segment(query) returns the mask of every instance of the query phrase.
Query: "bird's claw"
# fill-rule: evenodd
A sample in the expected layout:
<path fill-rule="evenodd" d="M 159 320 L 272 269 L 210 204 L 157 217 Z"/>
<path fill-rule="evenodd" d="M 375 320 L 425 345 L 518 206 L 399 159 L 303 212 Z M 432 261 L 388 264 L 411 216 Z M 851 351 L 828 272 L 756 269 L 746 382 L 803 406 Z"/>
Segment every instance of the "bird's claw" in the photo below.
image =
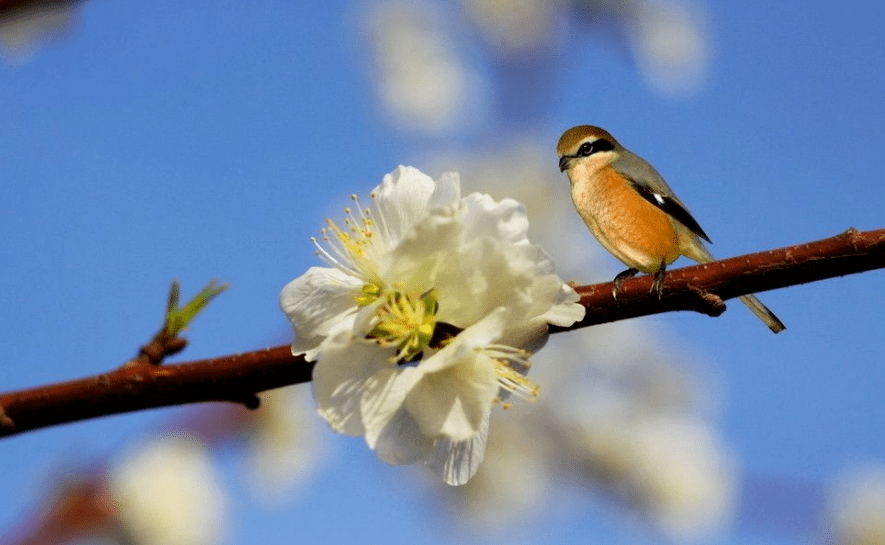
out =
<path fill-rule="evenodd" d="M 662 263 L 659 269 L 655 272 L 653 281 L 652 286 L 650 292 L 655 293 L 656 291 L 659 301 L 661 301 L 664 284 L 665 269 L 665 265 Z"/>
<path fill-rule="evenodd" d="M 620 273 L 614 278 L 613 283 L 613 287 L 612 294 L 614 299 L 617 300 L 617 293 L 620 291 L 623 281 L 634 276 L 638 274 L 639 270 L 634 268 L 630 268 Z"/>

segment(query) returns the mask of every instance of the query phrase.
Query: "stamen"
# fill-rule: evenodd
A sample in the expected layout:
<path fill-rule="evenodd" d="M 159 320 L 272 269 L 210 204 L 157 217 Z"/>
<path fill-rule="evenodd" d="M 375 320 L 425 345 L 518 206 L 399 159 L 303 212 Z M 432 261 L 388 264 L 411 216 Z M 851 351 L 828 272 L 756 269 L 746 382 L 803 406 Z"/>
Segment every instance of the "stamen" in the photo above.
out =
<path fill-rule="evenodd" d="M 374 284 L 364 284 L 361 289 L 361 295 L 357 297 L 356 302 L 358 306 L 367 306 L 373 303 L 380 298 L 382 291 L 383 291 L 381 286 Z"/>
<path fill-rule="evenodd" d="M 535 402 L 539 394 L 539 386 L 525 376 L 531 366 L 530 355 L 527 351 L 503 345 L 491 345 L 482 351 L 493 359 L 501 390 L 496 401 L 502 404 L 506 409 L 509 405 L 505 400 L 512 394 L 531 402 Z"/>
<path fill-rule="evenodd" d="M 330 219 L 326 220 L 326 227 L 321 229 L 321 241 L 311 238 L 312 242 L 317 249 L 316 255 L 328 265 L 349 275 L 357 277 L 371 285 L 383 287 L 383 283 L 378 274 L 377 265 L 381 257 L 390 250 L 392 237 L 383 216 L 380 211 L 362 207 L 356 195 L 350 195 L 354 206 L 345 208 L 342 227 Z M 376 220 L 376 216 L 380 218 L 381 231 L 377 232 L 379 224 Z M 377 206 L 377 198 L 374 193 L 372 197 Z"/>
<path fill-rule="evenodd" d="M 380 228 L 380 232 L 383 240 L 388 244 L 391 245 L 395 242 L 394 238 L 386 221 L 386 217 L 382 214 L 378 205 L 378 194 L 374 191 L 369 195 L 375 205 L 374 209 L 378 211 L 378 219 L 381 221 L 376 221 L 372 208 L 367 210 L 367 217 L 371 220 L 372 224 Z"/>
<path fill-rule="evenodd" d="M 332 252 L 324 252 L 332 258 L 332 264 L 346 273 L 351 274 L 356 276 L 360 276 L 359 260 L 360 256 L 359 248 L 351 241 L 351 237 L 341 229 L 330 219 L 326 220 L 328 227 L 321 229 L 322 238 Z"/>
<path fill-rule="evenodd" d="M 311 242 L 315 245 L 316 249 L 314 253 L 330 266 L 338 269 L 349 274 L 353 274 L 352 270 L 344 265 L 328 252 L 319 242 L 316 237 L 311 237 Z M 324 240 L 328 242 L 329 241 L 328 237 L 324 236 Z"/>

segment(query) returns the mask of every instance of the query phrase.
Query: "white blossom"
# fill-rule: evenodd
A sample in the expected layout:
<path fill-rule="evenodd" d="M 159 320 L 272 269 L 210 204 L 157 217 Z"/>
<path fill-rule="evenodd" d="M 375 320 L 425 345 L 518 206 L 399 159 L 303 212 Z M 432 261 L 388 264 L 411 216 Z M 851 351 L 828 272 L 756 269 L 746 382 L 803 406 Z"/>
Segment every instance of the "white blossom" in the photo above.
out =
<path fill-rule="evenodd" d="M 462 199 L 457 174 L 445 174 L 437 182 L 413 168 L 398 167 L 372 192 L 373 206 L 363 209 L 356 201 L 342 228 L 330 220 L 318 253 L 331 267 L 314 267 L 284 287 L 279 302 L 296 330 L 293 352 L 317 363 L 313 373 L 313 390 L 320 414 L 337 432 L 362 436 L 381 459 L 397 465 L 424 460 L 449 484 L 462 484 L 475 472 L 483 454 L 490 410 L 495 402 L 503 404 L 510 394 L 532 400 L 539 389 L 524 376 L 529 367 L 528 356 L 545 342 L 549 324 L 569 326 L 584 315 L 576 293 L 559 279 L 547 254 L 527 240 L 528 223 L 523 205 L 507 198 L 497 203 L 489 195 L 472 194 Z"/>
<path fill-rule="evenodd" d="M 224 494 L 206 449 L 199 441 L 185 436 L 173 436 L 148 443 L 131 452 L 109 473 L 107 482 L 114 504 L 118 508 L 121 524 L 132 544 L 140 545 L 210 545 L 218 542 L 224 525 Z"/>
<path fill-rule="evenodd" d="M 628 28 L 628 43 L 633 51 L 639 71 L 653 89 L 662 94 L 675 97 L 688 95 L 701 88 L 706 78 L 711 54 L 703 10 L 697 5 L 677 1 L 643 0 L 635 4 Z"/>
<path fill-rule="evenodd" d="M 253 498 L 267 505 L 290 501 L 294 494 L 300 492 L 307 480 L 315 473 L 322 462 L 323 439 L 316 421 L 310 419 L 306 420 L 302 417 L 311 401 L 307 399 L 306 392 L 296 387 L 276 389 L 260 393 L 261 405 L 259 411 L 253 411 L 254 419 L 248 429 L 248 436 L 244 446 L 244 475 L 247 487 Z"/>
<path fill-rule="evenodd" d="M 885 543 L 885 464 L 878 462 L 863 465 L 844 472 L 833 485 L 829 500 L 829 522 L 826 526 L 827 543 L 833 543 L 839 545 L 871 545 Z"/>
<path fill-rule="evenodd" d="M 373 77 L 380 105 L 396 128 L 410 132 L 429 135 L 443 135 L 452 133 L 471 121 L 471 114 L 475 114 L 480 100 L 483 78 L 466 60 L 459 44 L 457 27 L 436 2 L 420 0 L 387 0 L 380 2 L 367 3 L 357 16 L 367 39 L 366 50 L 372 57 Z"/>

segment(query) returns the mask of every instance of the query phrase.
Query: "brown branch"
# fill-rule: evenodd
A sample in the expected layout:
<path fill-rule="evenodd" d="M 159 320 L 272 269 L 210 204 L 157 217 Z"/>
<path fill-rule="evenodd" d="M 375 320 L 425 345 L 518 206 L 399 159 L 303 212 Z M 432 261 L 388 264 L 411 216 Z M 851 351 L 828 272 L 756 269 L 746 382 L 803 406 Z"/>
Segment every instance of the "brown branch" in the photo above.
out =
<path fill-rule="evenodd" d="M 0 394 L 0 436 L 7 436 L 58 424 L 152 408 L 200 402 L 223 401 L 241 403 L 253 408 L 256 392 L 310 381 L 313 364 L 291 354 L 288 345 L 248 353 L 174 365 L 159 366 L 144 362 L 129 363 L 114 371 L 92 377 L 25 390 Z M 863 232 L 852 229 L 833 238 L 671 271 L 667 274 L 662 299 L 650 293 L 651 277 L 645 276 L 625 281 L 616 300 L 612 295 L 612 283 L 577 287 L 587 314 L 583 320 L 569 328 L 553 328 L 562 331 L 624 319 L 676 310 L 692 310 L 715 316 L 724 312 L 723 300 L 745 294 L 764 291 L 877 269 L 885 268 L 885 229 Z"/>
<path fill-rule="evenodd" d="M 247 353 L 173 365 L 159 366 L 149 364 L 135 365 L 128 364 L 114 371 L 87 378 L 20 391 L 0 394 L 0 436 L 6 436 L 54 425 L 115 414 L 153 408 L 201 402 L 220 401 L 243 403 L 252 408 L 257 407 L 255 394 L 265 390 L 310 381 L 313 364 L 292 356 L 288 345 Z"/>
<path fill-rule="evenodd" d="M 636 317 L 681 310 L 691 310 L 716 317 L 726 310 L 722 301 L 750 293 L 755 293 L 878 269 L 885 268 L 885 229 L 863 232 L 851 228 L 843 234 L 830 238 L 804 244 L 735 257 L 706 264 L 691 266 L 669 272 L 665 278 L 665 287 L 660 301 L 649 294 L 652 279 L 650 274 L 626 280 L 622 284 L 616 300 L 612 295 L 613 283 L 575 287 L 587 312 L 584 319 L 568 328 L 554 328 L 553 331 L 564 331 Z"/>

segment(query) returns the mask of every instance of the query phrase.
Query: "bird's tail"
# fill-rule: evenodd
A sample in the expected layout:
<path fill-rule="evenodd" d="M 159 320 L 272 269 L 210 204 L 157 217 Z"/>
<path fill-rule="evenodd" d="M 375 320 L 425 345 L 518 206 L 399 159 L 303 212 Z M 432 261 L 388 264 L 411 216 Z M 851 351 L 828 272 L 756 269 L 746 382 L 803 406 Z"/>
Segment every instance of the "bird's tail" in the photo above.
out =
<path fill-rule="evenodd" d="M 745 304 L 756 317 L 760 320 L 774 333 L 778 333 L 786 329 L 785 325 L 779 320 L 775 314 L 771 311 L 754 295 L 749 294 L 739 297 L 740 301 Z M 699 240 L 695 239 L 695 243 L 687 254 L 691 258 L 702 263 L 713 261 L 714 257 L 710 253 Z"/>
<path fill-rule="evenodd" d="M 754 295 L 749 294 L 739 297 L 740 301 L 744 303 L 773 333 L 778 333 L 786 329 L 785 325 L 778 319 L 776 315 L 772 312 Z"/>

